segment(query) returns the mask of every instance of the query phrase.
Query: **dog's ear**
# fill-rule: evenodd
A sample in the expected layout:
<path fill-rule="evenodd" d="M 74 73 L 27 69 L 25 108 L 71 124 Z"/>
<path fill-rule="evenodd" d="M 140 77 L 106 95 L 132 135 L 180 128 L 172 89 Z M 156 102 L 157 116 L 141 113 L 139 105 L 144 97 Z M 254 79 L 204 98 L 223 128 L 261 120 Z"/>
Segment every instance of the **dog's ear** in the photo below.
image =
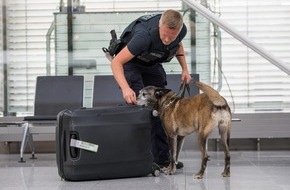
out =
<path fill-rule="evenodd" d="M 160 88 L 161 89 L 156 89 L 154 94 L 156 95 L 154 96 L 158 99 L 159 99 L 166 94 L 171 91 L 170 89 L 166 89 Z"/>

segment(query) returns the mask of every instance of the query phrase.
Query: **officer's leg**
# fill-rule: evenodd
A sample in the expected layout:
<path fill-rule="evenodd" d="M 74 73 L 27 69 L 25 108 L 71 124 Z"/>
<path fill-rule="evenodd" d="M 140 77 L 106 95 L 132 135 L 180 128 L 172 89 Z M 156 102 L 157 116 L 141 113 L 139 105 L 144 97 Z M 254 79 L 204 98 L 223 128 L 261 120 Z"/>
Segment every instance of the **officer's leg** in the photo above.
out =
<path fill-rule="evenodd" d="M 159 117 L 155 117 L 153 120 L 152 138 L 155 143 L 154 142 L 154 147 L 152 147 L 153 153 L 158 164 L 162 166 L 162 165 L 166 166 L 168 163 L 169 153 L 169 149 L 167 139 L 167 137 L 163 128 L 162 123 Z M 148 74 L 142 76 L 143 78 L 144 86 L 151 85 L 152 85 L 163 88 L 167 85 L 166 76 L 164 69 L 161 64 L 157 64 Z M 176 164 L 177 169 L 181 168 L 183 167 L 183 163 L 178 161 L 177 166 Z"/>
<path fill-rule="evenodd" d="M 157 65 L 150 67 L 150 69 L 144 69 L 142 75 L 144 86 L 152 85 L 157 87 L 164 88 L 167 84 L 166 77 L 166 73 L 162 65 L 161 64 L 157 64 Z"/>
<path fill-rule="evenodd" d="M 127 81 L 130 87 L 136 94 L 137 97 L 138 95 L 140 90 L 144 87 L 142 75 L 142 68 L 138 67 L 136 67 L 136 64 L 132 63 L 126 63 L 124 66 L 124 73 Z M 156 129 L 159 130 L 161 130 L 155 127 L 156 125 L 157 127 L 160 126 L 155 123 L 159 121 L 158 119 L 154 119 L 152 115 L 151 118 L 152 126 L 151 135 L 151 151 L 154 157 L 154 162 L 158 164 L 158 160 L 159 156 L 157 156 L 159 153 L 159 149 L 155 148 L 156 146 L 156 140 L 154 139 L 158 138 L 156 134 Z"/>
<path fill-rule="evenodd" d="M 152 116 L 152 152 L 154 156 L 154 159 L 157 164 L 161 166 L 167 166 L 168 162 L 169 154 L 169 149 L 167 139 L 167 137 L 163 128 L 162 123 L 159 117 L 156 117 Z M 145 86 L 151 85 L 159 87 L 164 88 L 167 83 L 166 82 L 166 74 L 161 64 L 160 64 L 153 67 L 142 75 L 143 81 Z"/>
<path fill-rule="evenodd" d="M 169 157 L 169 149 L 166 135 L 163 128 L 162 123 L 159 117 L 154 117 L 153 115 L 151 119 L 152 123 L 151 137 L 152 145 L 152 152 L 154 156 L 154 160 L 158 165 L 163 166 L 167 166 Z"/>

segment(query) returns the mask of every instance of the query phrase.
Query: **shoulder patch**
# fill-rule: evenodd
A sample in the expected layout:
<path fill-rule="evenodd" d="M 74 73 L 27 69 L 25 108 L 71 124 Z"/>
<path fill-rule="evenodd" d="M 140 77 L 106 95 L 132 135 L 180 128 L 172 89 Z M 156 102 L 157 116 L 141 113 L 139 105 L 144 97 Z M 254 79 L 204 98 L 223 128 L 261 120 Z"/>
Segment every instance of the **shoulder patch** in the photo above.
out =
<path fill-rule="evenodd" d="M 148 15 L 145 15 L 140 17 L 139 19 L 143 21 L 147 21 L 154 17 L 158 15 L 161 15 L 159 14 L 152 14 Z"/>

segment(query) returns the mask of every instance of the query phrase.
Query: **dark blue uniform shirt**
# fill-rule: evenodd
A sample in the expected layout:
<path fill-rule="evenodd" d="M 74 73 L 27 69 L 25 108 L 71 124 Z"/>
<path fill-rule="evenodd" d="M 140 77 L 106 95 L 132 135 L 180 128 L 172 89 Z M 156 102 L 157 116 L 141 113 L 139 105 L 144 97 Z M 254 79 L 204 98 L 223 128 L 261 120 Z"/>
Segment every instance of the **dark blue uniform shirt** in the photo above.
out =
<path fill-rule="evenodd" d="M 133 55 L 137 56 L 146 51 L 150 52 L 150 51 L 152 44 L 152 40 L 155 39 L 154 43 L 162 44 L 161 45 L 159 51 L 164 52 L 166 52 L 166 48 L 167 50 L 173 42 L 171 44 L 167 45 L 163 45 L 163 44 L 160 38 L 159 35 L 158 24 L 159 24 L 157 21 L 156 26 L 157 24 L 156 30 L 158 30 L 157 32 L 152 33 L 159 36 L 150 37 L 150 33 L 149 30 L 143 25 L 139 23 L 136 24 L 131 40 L 128 42 L 127 46 L 129 50 Z M 179 44 L 185 36 L 187 32 L 187 28 L 184 24 L 177 38 L 175 41 L 175 45 L 177 41 Z M 162 60 L 164 61 L 160 61 L 160 63 L 166 61 Z M 174 49 L 174 53 L 177 53 Z"/>

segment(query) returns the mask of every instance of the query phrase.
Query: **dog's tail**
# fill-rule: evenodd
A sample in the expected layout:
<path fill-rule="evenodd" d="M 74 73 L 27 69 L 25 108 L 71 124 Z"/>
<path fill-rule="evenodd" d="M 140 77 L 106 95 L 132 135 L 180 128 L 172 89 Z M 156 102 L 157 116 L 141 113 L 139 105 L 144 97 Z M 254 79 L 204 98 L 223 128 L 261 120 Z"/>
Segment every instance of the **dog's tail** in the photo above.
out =
<path fill-rule="evenodd" d="M 201 82 L 195 81 L 195 85 L 199 87 L 199 89 L 203 91 L 209 98 L 213 103 L 216 106 L 223 106 L 227 104 L 226 100 L 215 90 L 211 87 L 206 84 Z"/>

